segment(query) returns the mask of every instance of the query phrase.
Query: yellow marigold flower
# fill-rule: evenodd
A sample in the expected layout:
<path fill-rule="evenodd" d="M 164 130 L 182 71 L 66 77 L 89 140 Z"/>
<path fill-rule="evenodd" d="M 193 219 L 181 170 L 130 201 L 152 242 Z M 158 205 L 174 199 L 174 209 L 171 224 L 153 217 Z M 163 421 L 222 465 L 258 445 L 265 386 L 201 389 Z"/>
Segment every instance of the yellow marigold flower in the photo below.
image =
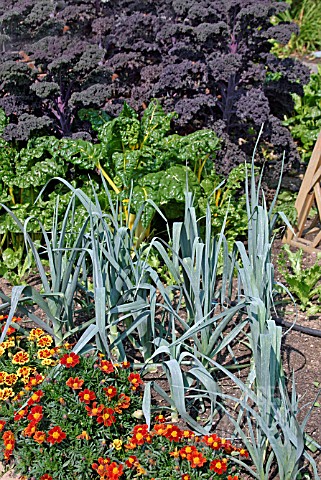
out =
<path fill-rule="evenodd" d="M 6 340 L 8 341 L 4 341 L 1 345 L 2 347 L 6 349 L 10 349 L 10 348 L 15 346 L 15 342 L 11 340 Z"/>
<path fill-rule="evenodd" d="M 137 468 L 137 475 L 145 475 L 147 473 L 145 469 L 143 467 L 139 466 Z"/>
<path fill-rule="evenodd" d="M 14 392 L 12 388 L 5 388 L 0 391 L 1 392 L 1 396 L 0 399 L 3 400 L 7 400 L 9 398 L 14 396 Z"/>
<path fill-rule="evenodd" d="M 60 361 L 56 361 L 52 359 L 46 358 L 48 359 L 43 359 L 41 362 L 42 365 L 47 366 L 54 366 L 58 364 L 59 362 Z"/>
<path fill-rule="evenodd" d="M 0 371 L 0 384 L 4 384 L 5 382 L 5 381 L 7 374 L 5 371 Z"/>
<path fill-rule="evenodd" d="M 5 352 L 5 348 L 1 345 L 0 348 L 0 356 L 2 356 Z"/>
<path fill-rule="evenodd" d="M 40 350 L 38 350 L 37 355 L 37 357 L 40 359 L 47 359 L 51 357 L 52 355 L 50 349 L 46 348 Z"/>
<path fill-rule="evenodd" d="M 50 347 L 53 342 L 53 338 L 49 335 L 44 335 L 37 339 L 37 346 L 42 348 L 46 347 Z"/>
<path fill-rule="evenodd" d="M 29 362 L 29 356 L 28 352 L 22 350 L 18 352 L 12 357 L 12 363 L 14 364 L 18 364 L 23 365 Z"/>
<path fill-rule="evenodd" d="M 114 448 L 116 449 L 114 450 L 121 450 L 122 446 L 123 443 L 121 439 L 114 439 L 112 443 Z"/>
<path fill-rule="evenodd" d="M 29 377 L 31 373 L 34 370 L 30 367 L 28 366 L 18 367 L 16 374 L 20 377 Z"/>
<path fill-rule="evenodd" d="M 9 386 L 13 385 L 17 382 L 18 378 L 18 376 L 16 374 L 12 373 L 11 374 L 7 374 L 5 380 L 5 384 Z"/>
<path fill-rule="evenodd" d="M 41 328 L 31 329 L 29 336 L 28 335 L 28 340 L 35 341 L 42 336 L 46 334 L 45 333 Z"/>

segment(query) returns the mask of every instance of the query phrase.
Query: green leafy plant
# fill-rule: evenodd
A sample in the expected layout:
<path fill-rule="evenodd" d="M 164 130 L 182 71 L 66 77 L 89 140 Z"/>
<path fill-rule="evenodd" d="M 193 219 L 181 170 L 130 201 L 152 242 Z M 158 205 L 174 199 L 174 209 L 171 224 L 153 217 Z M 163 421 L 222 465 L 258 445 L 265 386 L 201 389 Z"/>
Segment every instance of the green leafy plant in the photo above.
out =
<path fill-rule="evenodd" d="M 284 245 L 283 250 L 279 256 L 278 263 L 280 272 L 284 277 L 289 290 L 293 296 L 299 300 L 299 306 L 302 311 L 307 311 L 307 315 L 313 315 L 320 311 L 321 290 L 321 286 L 319 283 L 321 279 L 321 267 L 320 263 L 321 258 L 321 254 L 317 254 L 315 264 L 310 267 L 303 267 L 303 250 L 299 249 L 293 252 L 288 245 Z"/>
<path fill-rule="evenodd" d="M 313 73 L 308 85 L 304 86 L 304 94 L 302 98 L 293 93 L 294 105 L 294 111 L 292 115 L 287 115 L 285 118 L 284 125 L 288 126 L 294 139 L 298 142 L 298 148 L 303 161 L 308 162 L 311 156 L 314 145 L 321 128 L 321 67 L 318 68 L 318 73 Z"/>

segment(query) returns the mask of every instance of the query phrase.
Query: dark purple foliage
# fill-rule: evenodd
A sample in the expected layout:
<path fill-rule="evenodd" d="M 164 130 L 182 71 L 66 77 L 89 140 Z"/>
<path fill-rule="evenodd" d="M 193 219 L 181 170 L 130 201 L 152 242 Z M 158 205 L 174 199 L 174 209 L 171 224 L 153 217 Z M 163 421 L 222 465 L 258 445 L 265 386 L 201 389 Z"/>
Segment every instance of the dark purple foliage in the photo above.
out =
<path fill-rule="evenodd" d="M 0 103 L 10 116 L 11 122 L 7 129 L 12 137 L 23 138 L 20 119 L 22 112 L 50 121 L 49 128 L 63 136 L 85 130 L 76 114 L 80 107 L 103 106 L 110 115 L 119 114 L 124 100 L 137 110 L 143 110 L 152 98 L 157 98 L 167 111 L 176 111 L 180 114 L 174 126 L 179 133 L 188 133 L 203 127 L 212 128 L 223 137 L 224 143 L 218 160 L 218 170 L 227 171 L 251 154 L 261 123 L 265 123 L 262 142 L 267 158 L 280 159 L 285 149 L 288 165 L 299 159 L 293 140 L 281 122 L 283 115 L 293 109 L 291 92 L 302 94 L 302 87 L 309 79 L 308 71 L 298 62 L 292 59 L 278 59 L 270 53 L 272 38 L 285 43 L 296 27 L 289 24 L 271 25 L 271 16 L 287 8 L 285 3 L 269 0 L 66 0 L 62 1 L 40 0 L 3 0 L 5 8 L 0 20 L 3 35 L 11 36 L 11 41 L 3 40 L 5 53 L 0 62 Z M 27 57 L 21 57 L 21 49 Z"/>

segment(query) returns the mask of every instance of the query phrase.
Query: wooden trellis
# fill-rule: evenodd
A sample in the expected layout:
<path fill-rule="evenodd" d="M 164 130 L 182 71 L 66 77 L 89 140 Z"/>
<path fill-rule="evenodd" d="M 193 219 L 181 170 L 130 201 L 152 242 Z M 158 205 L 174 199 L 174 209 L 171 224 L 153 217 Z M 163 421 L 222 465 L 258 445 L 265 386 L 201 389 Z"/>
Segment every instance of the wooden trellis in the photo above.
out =
<path fill-rule="evenodd" d="M 321 214 L 321 130 L 316 142 L 304 177 L 295 204 L 298 215 L 297 226 L 294 228 L 295 234 L 288 228 L 283 242 L 295 247 L 301 248 L 306 251 L 311 253 L 321 251 L 321 221 L 320 223 Z M 317 208 L 317 213 L 307 226 L 307 220 L 313 206 Z"/>

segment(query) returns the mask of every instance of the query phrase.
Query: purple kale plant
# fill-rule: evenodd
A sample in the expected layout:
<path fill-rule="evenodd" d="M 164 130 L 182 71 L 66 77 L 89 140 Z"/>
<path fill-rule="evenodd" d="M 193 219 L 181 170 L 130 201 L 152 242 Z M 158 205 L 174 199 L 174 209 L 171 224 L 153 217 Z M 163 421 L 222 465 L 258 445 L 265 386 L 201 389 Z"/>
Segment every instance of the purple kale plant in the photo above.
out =
<path fill-rule="evenodd" d="M 301 63 L 293 59 L 279 59 L 270 53 L 272 39 L 283 43 L 287 42 L 296 26 L 288 23 L 273 25 L 271 18 L 288 7 L 286 3 L 270 0 L 114 0 L 37 0 L 4 0 L 5 8 L 0 20 L 3 48 L 4 53 L 0 62 L 0 104 L 11 118 L 5 134 L 12 138 L 31 134 L 37 124 L 41 130 L 50 130 L 63 137 L 81 132 L 88 127 L 77 116 L 78 109 L 85 107 L 103 107 L 112 117 L 120 112 L 125 101 L 135 109 L 142 112 L 153 98 L 158 99 L 167 112 L 176 111 L 178 115 L 173 127 L 179 134 L 190 133 L 200 128 L 212 128 L 223 140 L 221 150 L 216 160 L 218 172 L 226 173 L 251 155 L 259 131 L 263 122 L 264 127 L 259 154 L 273 165 L 279 165 L 284 150 L 288 167 L 300 160 L 290 133 L 282 124 L 284 114 L 291 114 L 293 107 L 291 93 L 303 94 L 303 85 L 309 80 L 309 72 Z M 20 127 L 22 115 L 29 115 L 28 120 L 30 127 Z M 32 115 L 37 120 L 30 123 Z"/>

